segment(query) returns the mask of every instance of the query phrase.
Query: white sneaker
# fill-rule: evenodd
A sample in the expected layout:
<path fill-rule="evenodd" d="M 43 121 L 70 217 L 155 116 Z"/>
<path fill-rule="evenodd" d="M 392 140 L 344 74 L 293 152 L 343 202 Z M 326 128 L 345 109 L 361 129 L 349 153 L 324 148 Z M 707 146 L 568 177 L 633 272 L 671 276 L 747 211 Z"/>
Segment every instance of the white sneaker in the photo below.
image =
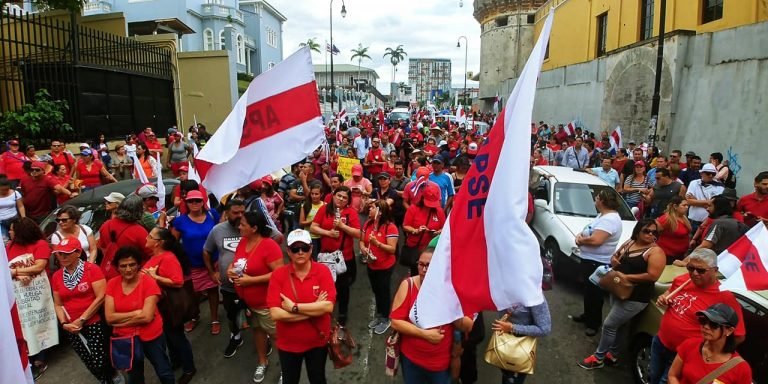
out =
<path fill-rule="evenodd" d="M 265 365 L 260 365 L 262 364 L 258 365 L 253 375 L 253 382 L 258 383 L 259 383 L 263 382 L 267 368 L 267 366 Z"/>
<path fill-rule="evenodd" d="M 278 383 L 279 384 L 283 384 L 283 377 L 281 372 L 280 377 Z"/>
<path fill-rule="evenodd" d="M 373 319 L 373 320 L 368 323 L 368 327 L 369 329 L 373 329 L 377 327 L 383 320 L 383 319 L 377 316 Z"/>
<path fill-rule="evenodd" d="M 381 323 L 378 324 L 374 329 L 374 333 L 378 335 L 381 335 L 385 333 L 390 327 L 391 323 L 389 319 L 382 319 Z"/>
<path fill-rule="evenodd" d="M 123 374 L 118 373 L 112 378 L 113 384 L 125 384 L 125 380 L 122 375 Z"/>

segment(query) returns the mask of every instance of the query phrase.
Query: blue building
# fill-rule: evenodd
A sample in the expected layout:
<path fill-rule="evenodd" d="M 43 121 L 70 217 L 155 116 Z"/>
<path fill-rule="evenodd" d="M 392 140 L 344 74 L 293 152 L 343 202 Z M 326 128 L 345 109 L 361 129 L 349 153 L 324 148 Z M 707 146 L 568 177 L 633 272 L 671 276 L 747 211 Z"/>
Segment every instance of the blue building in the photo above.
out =
<path fill-rule="evenodd" d="M 122 11 L 128 24 L 128 35 L 144 35 L 164 33 L 173 33 L 179 36 L 179 51 L 228 50 L 237 72 L 257 75 L 271 68 L 283 59 L 282 50 L 282 25 L 288 19 L 266 1 L 260 0 L 86 0 L 83 10 L 84 16 Z"/>

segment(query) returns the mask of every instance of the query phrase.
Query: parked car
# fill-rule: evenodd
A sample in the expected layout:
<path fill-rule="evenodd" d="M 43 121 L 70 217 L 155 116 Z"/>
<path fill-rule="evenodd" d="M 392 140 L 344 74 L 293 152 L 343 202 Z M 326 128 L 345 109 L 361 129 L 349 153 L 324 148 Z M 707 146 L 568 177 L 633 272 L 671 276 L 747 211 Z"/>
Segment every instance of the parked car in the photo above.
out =
<path fill-rule="evenodd" d="M 401 119 L 405 121 L 410 121 L 411 117 L 411 114 L 409 109 L 405 108 L 396 108 L 391 111 L 387 117 L 387 119 L 391 122 L 396 122 Z"/>
<path fill-rule="evenodd" d="M 746 338 L 736 351 L 749 363 L 753 373 L 753 381 L 757 384 L 768 384 L 768 338 L 768 290 L 762 291 L 732 291 L 742 308 L 746 334 Z M 650 351 L 651 339 L 657 332 L 665 310 L 655 304 L 656 298 L 667 290 L 675 277 L 687 273 L 686 268 L 671 266 L 667 266 L 655 286 L 655 294 L 650 304 L 630 322 L 630 328 L 629 348 L 630 354 L 630 366 L 636 384 L 649 384 Z"/>
<path fill-rule="evenodd" d="M 602 190 L 615 194 L 620 203 L 618 213 L 622 219 L 623 231 L 617 247 L 630 237 L 636 221 L 634 214 L 614 188 L 598 177 L 566 167 L 546 166 L 538 166 L 532 171 L 539 175 L 532 192 L 535 211 L 531 226 L 543 250 L 543 257 L 552 264 L 556 277 L 564 276 L 577 279 L 576 268 L 571 268 L 572 263 L 580 263 L 580 249 L 575 243 L 575 238 L 598 214 L 595 205 L 595 197 Z"/>

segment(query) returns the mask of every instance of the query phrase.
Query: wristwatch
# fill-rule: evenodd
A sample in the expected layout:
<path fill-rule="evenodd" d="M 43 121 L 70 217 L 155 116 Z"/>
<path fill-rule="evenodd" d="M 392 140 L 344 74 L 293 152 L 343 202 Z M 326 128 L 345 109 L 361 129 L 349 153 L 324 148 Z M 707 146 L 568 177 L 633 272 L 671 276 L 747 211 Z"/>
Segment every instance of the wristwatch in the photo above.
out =
<path fill-rule="evenodd" d="M 292 313 L 298 313 L 299 311 L 298 305 L 295 303 L 291 310 Z"/>

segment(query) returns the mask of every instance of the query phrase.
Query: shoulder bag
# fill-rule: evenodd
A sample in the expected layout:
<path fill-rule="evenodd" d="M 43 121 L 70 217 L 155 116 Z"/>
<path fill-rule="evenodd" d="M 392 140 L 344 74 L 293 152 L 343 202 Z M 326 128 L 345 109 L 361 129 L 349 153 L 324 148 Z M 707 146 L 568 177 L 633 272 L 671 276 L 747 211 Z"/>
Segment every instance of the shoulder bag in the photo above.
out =
<path fill-rule="evenodd" d="M 347 268 L 343 253 L 343 248 L 346 237 L 346 233 L 340 230 L 341 236 L 340 249 L 332 252 L 320 252 L 317 257 L 317 261 L 327 266 L 331 272 L 334 283 L 337 279 L 337 276 L 346 272 Z M 349 215 L 346 215 L 347 221 L 349 223 Z"/>
<path fill-rule="evenodd" d="M 307 319 L 316 330 L 322 338 L 326 340 L 329 360 L 332 361 L 335 369 L 343 368 L 351 364 L 353 360 L 353 355 L 354 351 L 357 347 L 356 343 L 351 334 L 347 329 L 343 327 L 333 318 L 330 335 L 326 335 L 311 319 Z M 294 282 L 290 275 L 289 280 L 294 296 L 294 302 L 298 303 L 298 297 Z"/>
<path fill-rule="evenodd" d="M 396 376 L 399 366 L 399 362 L 401 353 L 400 344 L 401 338 L 398 332 L 392 329 L 385 342 L 385 374 L 390 377 Z M 413 283 L 412 278 L 408 277 L 407 279 L 408 285 L 408 296 L 410 296 L 412 292 L 412 287 Z"/>
<path fill-rule="evenodd" d="M 530 336 L 517 336 L 513 334 L 499 331 L 492 334 L 483 359 L 488 363 L 501 369 L 513 372 L 528 374 L 533 374 L 535 365 L 537 344 L 537 338 Z M 510 315 L 506 314 L 500 319 L 505 322 Z"/>
<path fill-rule="evenodd" d="M 195 309 L 197 305 L 195 298 L 194 290 L 192 280 L 185 280 L 182 286 L 177 288 L 171 287 L 162 287 L 162 293 L 157 306 L 164 322 L 168 322 L 174 326 L 177 326 L 195 318 Z"/>
<path fill-rule="evenodd" d="M 741 357 L 737 356 L 732 358 L 713 371 L 703 378 L 696 382 L 696 384 L 707 384 L 712 383 L 716 379 L 730 370 L 745 360 Z"/>
<path fill-rule="evenodd" d="M 635 285 L 624 278 L 622 276 L 618 271 L 611 269 L 599 279 L 598 285 L 621 300 L 625 300 L 630 297 L 634 289 Z M 632 243 L 627 243 L 623 250 L 623 253 L 619 260 L 620 261 L 627 256 Z"/>

